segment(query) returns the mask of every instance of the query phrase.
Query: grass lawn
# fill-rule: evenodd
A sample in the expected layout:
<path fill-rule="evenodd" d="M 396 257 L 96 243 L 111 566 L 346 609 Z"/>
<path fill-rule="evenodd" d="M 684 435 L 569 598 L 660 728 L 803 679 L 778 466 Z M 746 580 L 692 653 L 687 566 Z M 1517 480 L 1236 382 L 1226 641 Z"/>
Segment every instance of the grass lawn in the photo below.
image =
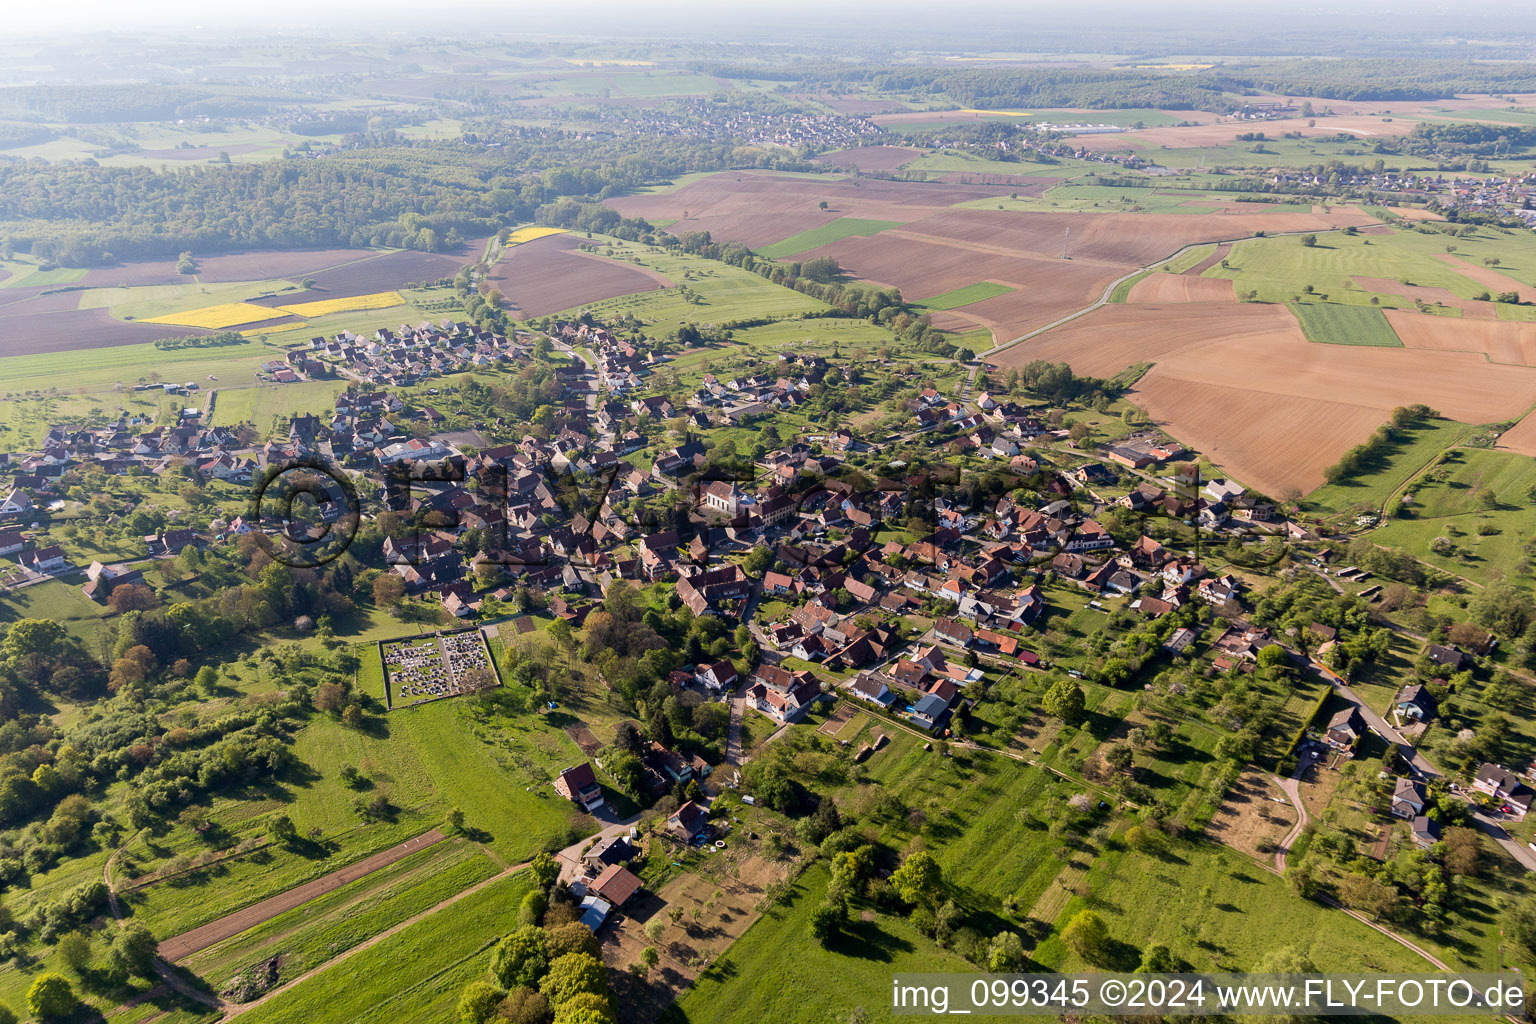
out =
<path fill-rule="evenodd" d="M 208 375 L 246 383 L 259 365 L 281 355 L 281 351 L 253 340 L 246 344 L 204 349 L 193 348 L 163 351 L 147 343 L 90 350 L 88 357 L 77 351 L 0 358 L 0 376 L 9 395 L 32 390 L 55 390 L 65 394 L 112 391 L 114 385 L 149 381 L 151 373 L 166 381 L 197 381 L 205 385 Z M 167 328 L 167 335 L 174 335 L 177 329 Z"/>
<path fill-rule="evenodd" d="M 848 217 L 839 217 L 834 220 L 815 228 L 801 232 L 759 249 L 759 254 L 774 259 L 791 256 L 846 238 L 856 236 L 864 237 L 876 234 L 886 229 L 900 226 L 906 222 Z"/>
<path fill-rule="evenodd" d="M 524 872 L 495 882 L 443 911 L 426 918 L 244 1016 L 247 1024 L 344 1019 L 355 1024 L 409 1020 L 449 1020 L 464 985 L 483 976 L 489 967 L 491 947 L 515 927 L 517 908 L 531 884 L 531 876 Z"/>
<path fill-rule="evenodd" d="M 1106 919 L 1113 940 L 1110 963 L 1086 965 L 1053 936 L 1035 949 L 1034 959 L 1049 970 L 1133 969 L 1142 947 L 1158 940 L 1199 970 L 1251 970 L 1265 954 L 1284 943 L 1300 947 L 1324 971 L 1408 972 L 1429 969 L 1426 961 L 1347 915 L 1294 895 L 1282 880 L 1236 852 L 1205 842 L 1174 842 L 1159 855 L 1118 848 L 1100 857 L 1082 880 L 1089 896 L 1072 895 L 1052 924 L 1061 927 L 1081 909 L 1093 909 Z"/>
<path fill-rule="evenodd" d="M 1306 246 L 1296 237 L 1255 238 L 1233 244 L 1226 267 L 1215 265 L 1204 272 L 1204 277 L 1232 279 L 1239 295 L 1253 291 L 1261 301 L 1286 302 L 1301 296 L 1308 285 L 1331 303 L 1371 307 L 1373 296 L 1381 307 L 1415 309 L 1414 302 L 1399 291 L 1383 285 L 1383 291 L 1369 291 L 1353 278 L 1360 277 L 1445 289 L 1461 299 L 1473 299 L 1487 289 L 1459 273 L 1453 265 L 1438 257 L 1446 255 L 1446 236 L 1437 232 L 1430 235 L 1395 229 L 1387 235 L 1350 235 L 1341 231 L 1318 233 L 1316 246 Z M 1536 247 L 1528 240 L 1480 229 L 1473 235 L 1455 240 L 1453 256 L 1477 264 L 1484 258 L 1500 258 L 1499 272 L 1528 283 L 1536 279 Z M 1531 307 L 1511 307 L 1524 313 Z"/>
<path fill-rule="evenodd" d="M 214 400 L 213 412 L 209 420 L 210 425 L 232 426 L 245 421 L 265 433 L 275 420 L 296 414 L 333 408 L 335 397 L 350 384 L 343 380 L 308 380 L 295 383 L 221 389 Z M 284 424 L 279 433 L 287 431 Z"/>
<path fill-rule="evenodd" d="M 933 310 L 946 310 L 953 309 L 1008 293 L 1015 290 L 1010 286 L 988 281 L 982 281 L 974 284 L 942 293 L 916 303 L 920 307 Z"/>
<path fill-rule="evenodd" d="M 1335 303 L 1294 303 L 1287 304 L 1297 318 L 1304 334 L 1312 343 L 1384 347 L 1405 347 L 1379 308 Z"/>
<path fill-rule="evenodd" d="M 1407 491 L 1412 494 L 1411 518 L 1390 519 L 1369 535 L 1378 543 L 1398 547 L 1441 569 L 1481 581 L 1493 570 L 1513 578 L 1525 560 L 1525 547 L 1536 526 L 1536 508 L 1531 505 L 1530 489 L 1536 486 L 1536 461 L 1516 454 L 1483 449 L 1461 448 L 1449 452 L 1449 458 L 1414 481 Z M 1443 555 L 1431 551 L 1430 544 L 1437 538 L 1446 537 L 1454 546 L 1453 552 Z M 1483 505 L 1483 491 L 1491 491 L 1496 503 L 1491 509 Z"/>
<path fill-rule="evenodd" d="M 1424 469 L 1441 453 L 1462 442 L 1475 428 L 1468 425 L 1442 419 L 1414 428 L 1393 445 L 1392 451 L 1368 472 L 1346 482 L 1324 485 L 1307 496 L 1306 503 L 1311 509 L 1324 512 L 1339 512 L 1361 504 L 1380 508 L 1390 496 Z"/>

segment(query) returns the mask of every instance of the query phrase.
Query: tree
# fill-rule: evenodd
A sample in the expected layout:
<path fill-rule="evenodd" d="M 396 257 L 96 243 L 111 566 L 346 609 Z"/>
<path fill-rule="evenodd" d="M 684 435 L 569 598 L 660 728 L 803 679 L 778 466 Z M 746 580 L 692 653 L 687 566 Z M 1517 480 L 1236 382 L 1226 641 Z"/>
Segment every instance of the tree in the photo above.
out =
<path fill-rule="evenodd" d="M 813 937 L 824 947 L 831 945 L 839 936 L 847 921 L 847 905 L 837 900 L 828 899 L 819 904 L 812 912 L 810 919 L 810 930 Z"/>
<path fill-rule="evenodd" d="M 271 820 L 268 825 L 268 832 L 273 842 L 285 845 L 296 840 L 298 836 L 298 831 L 292 819 L 287 814 L 280 814 Z"/>
<path fill-rule="evenodd" d="M 1086 707 L 1084 694 L 1076 682 L 1069 678 L 1062 678 L 1051 686 L 1042 699 L 1042 706 L 1045 711 L 1070 725 L 1076 724 L 1083 719 Z"/>
<path fill-rule="evenodd" d="M 497 1008 L 497 1016 L 508 1024 L 550 1024 L 553 1014 L 547 998 L 541 993 L 531 988 L 521 987 L 510 991 Z"/>
<path fill-rule="evenodd" d="M 547 889 L 558 879 L 560 868 L 558 863 L 548 851 L 539 851 L 532 859 L 530 868 L 537 887 Z"/>
<path fill-rule="evenodd" d="M 18 1024 L 18 1018 L 15 1012 L 5 1003 L 0 1003 L 0 1024 Z"/>
<path fill-rule="evenodd" d="M 465 815 L 461 808 L 455 807 L 448 812 L 445 822 L 451 832 L 457 833 L 462 831 L 464 827 Z"/>
<path fill-rule="evenodd" d="M 1301 244 L 1305 247 L 1316 247 L 1318 240 L 1316 234 L 1305 234 L 1300 238 Z"/>
<path fill-rule="evenodd" d="M 993 937 L 988 949 L 988 969 L 993 973 L 1016 973 L 1022 971 L 1026 962 L 1026 956 L 1022 941 L 1017 932 L 1005 931 Z"/>
<path fill-rule="evenodd" d="M 335 681 L 322 682 L 316 689 L 311 702 L 317 710 L 324 712 L 338 712 L 344 707 L 346 699 L 346 688 L 342 683 Z"/>
<path fill-rule="evenodd" d="M 614 1024 L 614 1016 L 611 1004 L 605 995 L 594 993 L 581 993 L 559 1005 L 555 1015 L 554 1024 Z"/>
<path fill-rule="evenodd" d="M 217 691 L 219 684 L 218 671 L 211 666 L 205 665 L 199 669 L 194 679 L 194 683 L 200 693 L 206 696 L 211 696 Z"/>
<path fill-rule="evenodd" d="M 1061 934 L 1063 942 L 1081 958 L 1090 962 L 1095 962 L 1101 959 L 1107 948 L 1110 938 L 1107 926 L 1101 917 L 1091 910 L 1082 910 L 1073 917 Z"/>
<path fill-rule="evenodd" d="M 1362 874 L 1352 873 L 1344 877 L 1339 884 L 1338 890 L 1343 902 L 1353 909 L 1370 915 L 1373 920 L 1377 920 L 1394 908 L 1399 898 L 1396 887 Z"/>
<path fill-rule="evenodd" d="M 932 909 L 945 889 L 941 866 L 931 853 L 925 850 L 919 850 L 910 855 L 891 876 L 891 883 L 904 902 Z"/>
<path fill-rule="evenodd" d="M 1261 649 L 1256 656 L 1256 660 L 1260 667 L 1271 669 L 1285 664 L 1289 661 L 1285 648 L 1277 644 L 1272 644 Z"/>
<path fill-rule="evenodd" d="M 547 948 L 551 961 L 572 953 L 586 953 L 594 957 L 600 957 L 600 947 L 592 931 L 584 924 L 578 921 L 574 921 L 547 929 Z"/>
<path fill-rule="evenodd" d="M 1269 974 L 1317 974 L 1318 968 L 1303 951 L 1297 947 L 1288 945 L 1272 949 L 1259 961 L 1254 973 Z M 1287 1015 L 1238 1015 L 1236 1019 L 1247 1024 L 1299 1024 L 1324 1018 L 1301 1014 Z"/>
<path fill-rule="evenodd" d="M 379 606 L 390 607 L 398 605 L 403 598 L 405 593 L 404 581 L 397 575 L 393 573 L 383 573 L 376 577 L 372 586 L 372 594 L 374 602 Z"/>
<path fill-rule="evenodd" d="M 606 971 L 601 961 L 588 953 L 572 953 L 560 957 L 550 962 L 548 971 L 540 983 L 540 989 L 557 1008 L 566 1001 L 582 993 L 607 994 Z"/>
<path fill-rule="evenodd" d="M 531 988 L 538 986 L 549 967 L 546 932 L 536 926 L 524 926 L 503 938 L 494 949 L 490 975 L 504 988 L 526 987 Z"/>
<path fill-rule="evenodd" d="M 648 969 L 654 968 L 659 961 L 659 954 L 654 946 L 646 946 L 641 952 L 640 957 L 641 961 Z"/>
<path fill-rule="evenodd" d="M 152 977 L 155 973 L 158 943 L 148 928 L 140 922 L 130 922 L 118 931 L 110 949 L 109 958 L 114 969 L 136 977 Z"/>
<path fill-rule="evenodd" d="M 61 936 L 56 944 L 56 950 L 62 963 L 77 975 L 83 975 L 89 966 L 92 958 L 92 947 L 89 935 L 82 931 L 76 930 Z"/>
<path fill-rule="evenodd" d="M 1175 973 L 1179 971 L 1180 964 L 1167 945 L 1157 942 L 1152 942 L 1143 951 L 1141 959 L 1135 973 Z"/>
<path fill-rule="evenodd" d="M 27 1004 L 33 1015 L 40 1018 L 58 1018 L 66 1016 L 72 1012 L 76 1004 L 76 998 L 68 980 L 60 974 L 50 972 L 39 975 L 34 981 L 27 992 Z"/>
<path fill-rule="evenodd" d="M 456 1007 L 456 1021 L 460 1024 L 485 1024 L 495 1013 L 503 998 L 503 993 L 488 981 L 476 980 L 467 985 L 463 991 Z"/>

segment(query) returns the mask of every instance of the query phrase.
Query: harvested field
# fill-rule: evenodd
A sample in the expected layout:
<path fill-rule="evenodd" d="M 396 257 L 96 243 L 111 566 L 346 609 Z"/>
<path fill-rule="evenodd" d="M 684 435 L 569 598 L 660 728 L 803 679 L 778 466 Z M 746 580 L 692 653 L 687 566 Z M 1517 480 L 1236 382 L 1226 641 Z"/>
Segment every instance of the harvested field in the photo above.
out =
<path fill-rule="evenodd" d="M 1318 118 L 1316 125 L 1309 127 L 1305 119 L 1292 119 L 1260 124 L 1249 121 L 1230 121 L 1189 126 L 1160 126 L 1114 134 L 1081 136 L 1074 141 L 1086 149 L 1101 151 L 1128 148 L 1200 148 L 1232 145 L 1238 135 L 1262 131 L 1273 138 L 1290 131 L 1306 137 L 1334 135 L 1344 132 L 1363 138 L 1405 135 L 1416 126 L 1416 122 L 1399 118 L 1384 121 L 1381 117 L 1355 116 Z"/>
<path fill-rule="evenodd" d="M 1530 286 L 1507 276 L 1494 268 L 1477 265 L 1450 254 L 1437 254 L 1437 258 L 1453 267 L 1461 274 L 1493 293 L 1512 291 L 1518 292 L 1522 301 L 1526 301 L 1533 297 L 1533 291 Z"/>
<path fill-rule="evenodd" d="M 917 296 L 933 296 L 967 287 L 978 281 L 996 281 L 1015 290 L 938 318 L 944 329 L 987 328 L 1000 342 L 1079 309 L 1099 298 L 1109 283 L 1126 272 L 1162 260 L 1186 245 L 1248 237 L 1257 232 L 1317 231 L 1376 222 L 1359 208 L 1340 208 L 1325 214 L 1296 210 L 1267 210 L 1255 204 L 1213 203 L 1220 212 L 1175 214 L 997 211 L 981 205 L 1019 187 L 797 177 L 747 172 L 725 172 L 700 179 L 673 192 L 623 197 L 609 201 L 623 215 L 675 220 L 671 231 L 708 230 L 719 240 L 735 240 L 760 249 L 825 225 L 832 214 L 844 221 L 904 221 L 877 234 L 838 238 L 795 257 L 832 256 L 854 276 Z M 1187 285 L 1188 302 L 1229 298 L 1231 287 L 1213 282 Z M 979 203 L 975 208 L 952 208 L 964 203 Z M 1147 295 L 1166 285 L 1152 284 Z"/>
<path fill-rule="evenodd" d="M 1210 279 L 1184 275 L 1153 273 L 1134 285 L 1127 298 L 1129 303 L 1178 302 L 1234 302 L 1236 297 L 1230 279 Z"/>
<path fill-rule="evenodd" d="M 925 152 L 914 148 L 894 146 L 865 146 L 833 151 L 815 157 L 812 162 L 834 167 L 852 166 L 862 171 L 889 171 L 894 170 Z"/>
<path fill-rule="evenodd" d="M 314 278 L 319 290 L 361 292 L 397 287 L 407 282 L 450 276 L 480 251 L 480 243 L 469 242 L 459 255 L 405 251 L 382 252 L 372 249 L 334 249 L 232 253 L 199 258 L 196 275 L 177 274 L 175 260 L 144 261 L 91 269 L 79 283 L 92 287 L 140 286 L 165 284 L 214 283 Z"/>
<path fill-rule="evenodd" d="M 523 243 L 508 251 L 493 267 L 489 280 L 506 298 L 519 317 L 542 316 L 598 300 L 669 287 L 671 282 L 655 272 L 593 254 L 578 252 L 581 239 L 569 234 L 559 234 Z"/>
<path fill-rule="evenodd" d="M 1484 320 L 1473 322 L 1423 314 L 1408 310 L 1385 310 L 1385 316 L 1406 348 L 1448 352 L 1481 352 L 1492 362 L 1536 366 L 1536 323 L 1512 321 Z"/>
<path fill-rule="evenodd" d="M 315 879 L 192 930 L 162 941 L 159 946 L 159 956 L 173 963 L 334 890 L 442 840 L 446 837 L 436 828 L 372 856 Z"/>
<path fill-rule="evenodd" d="M 1499 450 L 1505 450 L 1536 458 L 1536 412 L 1532 412 L 1520 420 L 1516 425 L 1501 436 L 1496 446 Z"/>
<path fill-rule="evenodd" d="M 144 323 L 127 323 L 115 319 L 104 309 L 78 310 L 66 307 L 63 311 L 39 311 L 27 314 L 0 315 L 0 357 L 71 351 L 146 343 L 165 337 L 206 333 L 198 328 L 173 327 Z M 78 299 L 78 294 L 67 294 L 59 298 Z M 11 314 L 11 310 L 0 311 Z"/>
<path fill-rule="evenodd" d="M 962 186 L 935 183 L 882 181 L 870 179 L 788 177 L 757 172 L 722 172 L 697 181 L 673 192 L 621 197 L 606 202 L 625 216 L 675 221 L 668 229 L 674 233 L 708 229 L 718 239 L 740 241 L 749 246 L 765 245 L 820 225 L 832 216 L 850 216 L 866 219 L 910 221 L 961 202 L 1007 194 L 1006 187 Z M 817 205 L 825 199 L 831 209 L 822 212 Z"/>
<path fill-rule="evenodd" d="M 1477 423 L 1520 417 L 1536 392 L 1536 369 L 1489 363 L 1481 353 L 1310 344 L 1285 306 L 1263 304 L 1111 305 L 992 358 L 1002 366 L 1019 366 L 1033 359 L 1069 362 L 1077 372 L 1106 377 L 1138 361 L 1156 364 L 1136 385 L 1131 396 L 1162 428 L 1210 457 L 1240 481 L 1273 495 L 1293 486 L 1305 492 L 1322 484 L 1322 470 L 1349 447 L 1362 442 L 1398 406 L 1421 401 L 1462 422 Z"/>

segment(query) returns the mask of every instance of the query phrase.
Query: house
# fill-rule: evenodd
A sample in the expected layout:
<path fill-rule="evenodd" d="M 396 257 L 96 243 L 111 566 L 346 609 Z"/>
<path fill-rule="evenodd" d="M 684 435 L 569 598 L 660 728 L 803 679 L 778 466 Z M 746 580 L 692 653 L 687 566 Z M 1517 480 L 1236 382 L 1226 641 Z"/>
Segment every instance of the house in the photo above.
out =
<path fill-rule="evenodd" d="M 33 504 L 29 496 L 18 488 L 12 488 L 0 502 L 0 514 L 19 514 L 27 512 L 33 508 Z"/>
<path fill-rule="evenodd" d="M 1196 639 L 1198 635 L 1194 630 L 1187 627 L 1180 627 L 1174 631 L 1163 645 L 1163 649 L 1175 655 L 1182 654 Z"/>
<path fill-rule="evenodd" d="M 939 695 L 930 693 L 921 698 L 913 708 L 910 717 L 914 724 L 930 732 L 938 729 L 949 716 L 950 710 L 948 703 Z"/>
<path fill-rule="evenodd" d="M 1426 849 L 1438 842 L 1440 837 L 1440 828 L 1438 823 L 1424 815 L 1418 815 L 1413 819 L 1411 828 L 1415 844 L 1422 849 Z"/>
<path fill-rule="evenodd" d="M 934 623 L 933 630 L 936 637 L 956 646 L 964 648 L 969 646 L 974 636 L 973 630 L 964 624 L 947 617 L 939 617 Z"/>
<path fill-rule="evenodd" d="M 639 852 L 629 840 L 627 836 L 619 835 L 601 839 L 583 853 L 581 857 L 583 865 L 592 871 L 600 873 L 609 867 L 626 863 L 634 858 Z"/>
<path fill-rule="evenodd" d="M 554 782 L 554 787 L 562 796 L 581 805 L 588 813 L 604 805 L 604 799 L 590 762 L 583 762 L 561 772 Z"/>
<path fill-rule="evenodd" d="M 1394 707 L 1399 717 L 1406 721 L 1427 721 L 1433 718 L 1436 712 L 1436 703 L 1433 697 L 1422 684 L 1413 683 L 1403 687 L 1394 700 Z"/>
<path fill-rule="evenodd" d="M 23 549 L 26 542 L 19 530 L 0 531 L 0 556 L 15 554 Z"/>
<path fill-rule="evenodd" d="M 1399 778 L 1396 782 L 1391 800 L 1390 811 L 1394 816 L 1410 820 L 1424 814 L 1427 804 L 1427 795 L 1423 784 L 1408 778 Z"/>
<path fill-rule="evenodd" d="M 37 572 L 49 572 L 62 568 L 66 564 L 63 549 L 55 544 L 49 547 L 37 549 L 22 557 L 22 562 Z"/>
<path fill-rule="evenodd" d="M 851 685 L 851 689 L 860 698 L 887 709 L 895 702 L 895 698 L 882 677 L 873 672 L 860 672 Z"/>
<path fill-rule="evenodd" d="M 739 676 L 732 663 L 725 658 L 709 665 L 696 668 L 695 677 L 700 684 L 713 691 L 724 691 L 733 688 Z"/>
<path fill-rule="evenodd" d="M 1478 770 L 1472 782 L 1472 789 L 1491 796 L 1497 799 L 1501 799 L 1513 793 L 1520 784 L 1517 775 L 1501 766 L 1485 762 Z"/>
<path fill-rule="evenodd" d="M 1434 663 L 1455 672 L 1469 667 L 1469 657 L 1454 646 L 1444 646 L 1436 644 L 1429 644 L 1425 655 Z"/>
<path fill-rule="evenodd" d="M 1365 723 L 1357 707 L 1352 705 L 1349 709 L 1340 711 L 1331 718 L 1324 734 L 1324 741 L 1337 750 L 1350 750 L 1358 740 L 1366 731 Z"/>
<path fill-rule="evenodd" d="M 690 842 L 704 834 L 707 828 L 707 809 L 690 800 L 682 806 L 667 819 L 667 828 L 675 836 L 686 842 Z"/>
<path fill-rule="evenodd" d="M 641 880 L 619 864 L 611 864 L 589 885 L 588 891 L 608 903 L 613 907 L 621 907 L 642 888 Z"/>

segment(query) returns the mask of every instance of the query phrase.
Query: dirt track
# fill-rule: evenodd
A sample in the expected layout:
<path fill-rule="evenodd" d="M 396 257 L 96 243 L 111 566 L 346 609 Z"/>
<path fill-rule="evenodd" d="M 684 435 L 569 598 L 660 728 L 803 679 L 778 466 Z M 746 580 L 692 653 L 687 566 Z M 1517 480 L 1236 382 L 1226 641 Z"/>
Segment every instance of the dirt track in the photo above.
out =
<path fill-rule="evenodd" d="M 441 831 L 434 829 L 381 852 L 189 931 L 162 941 L 159 946 L 160 957 L 173 963 L 251 928 L 439 842 L 446 837 Z"/>

